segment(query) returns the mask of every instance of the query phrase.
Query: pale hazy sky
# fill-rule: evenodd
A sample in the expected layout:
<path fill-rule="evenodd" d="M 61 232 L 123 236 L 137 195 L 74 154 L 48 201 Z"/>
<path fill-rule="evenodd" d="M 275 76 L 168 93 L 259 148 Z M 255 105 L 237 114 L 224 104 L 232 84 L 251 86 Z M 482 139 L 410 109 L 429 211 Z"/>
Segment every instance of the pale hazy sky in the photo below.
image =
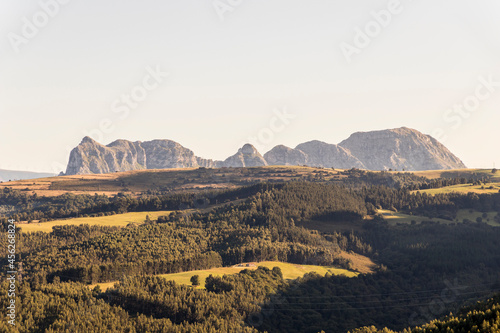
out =
<path fill-rule="evenodd" d="M 197 156 L 224 160 L 246 142 L 255 144 L 262 154 L 277 144 L 292 146 L 314 139 L 337 144 L 354 132 L 407 126 L 436 136 L 470 167 L 500 167 L 500 38 L 500 3 L 496 1 L 438 1 L 230 0 L 99 1 L 95 0 L 2 0 L 0 6 L 0 168 L 7 169 L 58 172 L 65 169 L 70 151 L 86 134 L 105 144 L 120 138 L 131 140 L 172 139 L 193 150 Z M 168 77 L 158 76 L 156 82 L 149 72 L 169 72 Z M 284 121 L 275 117 L 276 113 L 292 114 Z M 133 99 L 127 107 L 125 100 L 131 94 Z"/>

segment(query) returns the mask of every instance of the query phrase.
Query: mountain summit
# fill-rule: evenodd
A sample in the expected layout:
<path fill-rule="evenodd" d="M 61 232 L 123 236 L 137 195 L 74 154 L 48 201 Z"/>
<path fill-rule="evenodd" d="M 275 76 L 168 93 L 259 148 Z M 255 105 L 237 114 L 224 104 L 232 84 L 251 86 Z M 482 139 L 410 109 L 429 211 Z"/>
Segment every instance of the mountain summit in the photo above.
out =
<path fill-rule="evenodd" d="M 139 141 L 133 142 L 125 140 L 117 140 L 105 146 L 86 136 L 79 145 L 71 151 L 69 161 L 66 172 L 67 175 L 78 174 L 94 174 L 147 169 L 160 169 L 173 168 L 196 167 L 202 166 L 209 167 L 216 167 L 215 162 L 196 157 L 192 151 L 184 147 L 178 143 L 170 140 L 156 140 L 143 142 Z"/>
<path fill-rule="evenodd" d="M 242 148 L 240 148 L 236 154 L 226 159 L 220 166 L 233 167 L 249 167 L 264 166 L 268 164 L 264 158 L 257 150 L 253 145 L 249 144 L 245 144 Z"/>
<path fill-rule="evenodd" d="M 363 163 L 366 169 L 373 170 L 402 169 L 415 171 L 428 170 L 453 169 L 465 168 L 463 162 L 449 151 L 445 146 L 432 137 L 410 128 L 402 127 L 402 128 L 386 130 L 366 132 L 358 132 L 353 134 L 347 139 L 338 144 L 347 149 Z"/>
<path fill-rule="evenodd" d="M 237 153 L 229 157 L 224 161 L 216 161 L 195 156 L 194 152 L 171 140 L 135 141 L 117 140 L 105 146 L 88 137 L 83 138 L 80 144 L 72 150 L 66 172 L 67 175 L 150 169 L 159 169 L 193 167 L 250 167 L 270 165 L 305 165 L 317 167 L 331 167 L 345 169 L 352 167 L 373 170 L 404 169 L 409 171 L 455 169 L 465 168 L 464 164 L 443 145 L 435 139 L 416 130 L 404 127 L 396 129 L 355 133 L 337 145 L 314 140 L 300 144 L 294 148 L 278 145 L 262 156 L 253 145 L 247 144 L 240 148 Z"/>

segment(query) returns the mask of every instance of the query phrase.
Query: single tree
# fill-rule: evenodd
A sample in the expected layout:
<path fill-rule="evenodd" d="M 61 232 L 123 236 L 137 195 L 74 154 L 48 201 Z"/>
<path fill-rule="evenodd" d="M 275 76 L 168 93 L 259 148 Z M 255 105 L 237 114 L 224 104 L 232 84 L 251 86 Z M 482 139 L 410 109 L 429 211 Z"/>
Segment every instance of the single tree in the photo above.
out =
<path fill-rule="evenodd" d="M 195 285 L 195 287 L 200 285 L 200 282 L 199 275 L 194 275 L 190 278 L 190 282 L 191 282 L 194 287 Z"/>

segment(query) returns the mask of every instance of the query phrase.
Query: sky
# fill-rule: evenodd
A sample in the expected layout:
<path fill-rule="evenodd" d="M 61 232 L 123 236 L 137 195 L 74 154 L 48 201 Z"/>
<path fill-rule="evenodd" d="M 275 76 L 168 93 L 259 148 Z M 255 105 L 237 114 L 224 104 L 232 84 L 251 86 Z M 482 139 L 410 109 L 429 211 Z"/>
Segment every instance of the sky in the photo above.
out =
<path fill-rule="evenodd" d="M 5 0 L 0 3 L 0 169 L 23 170 L 58 173 L 65 170 L 70 151 L 87 135 L 104 144 L 120 139 L 145 141 L 155 139 L 171 139 L 194 151 L 197 156 L 222 160 L 233 154 L 245 143 L 250 142 L 263 154 L 279 143 L 293 148 L 300 143 L 312 140 L 339 143 L 354 132 L 386 129 L 406 126 L 436 137 L 470 167 L 500 167 L 500 111 L 500 39 L 499 2 L 492 0 L 477 1 L 455 0 L 430 1 L 326 0 L 163 0 L 100 0 Z"/>

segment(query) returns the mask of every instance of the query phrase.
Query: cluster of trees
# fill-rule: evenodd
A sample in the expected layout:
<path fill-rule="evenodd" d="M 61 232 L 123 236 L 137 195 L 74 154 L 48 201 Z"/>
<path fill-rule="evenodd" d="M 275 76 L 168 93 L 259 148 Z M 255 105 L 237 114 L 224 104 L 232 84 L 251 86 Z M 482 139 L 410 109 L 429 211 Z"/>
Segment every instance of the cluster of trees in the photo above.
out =
<path fill-rule="evenodd" d="M 280 269 L 243 270 L 239 275 L 219 277 L 211 276 L 206 279 L 206 290 L 176 284 L 146 273 L 123 275 L 116 286 L 103 293 L 97 286 L 92 292 L 86 285 L 79 282 L 61 282 L 63 277 L 54 279 L 51 283 L 26 279 L 19 286 L 17 302 L 19 311 L 18 332 L 45 331 L 49 332 L 70 331 L 98 331 L 95 327 L 108 327 L 110 332 L 210 332 L 214 331 L 245 332 L 283 331 L 292 332 L 340 332 L 363 326 L 389 327 L 398 330 L 445 315 L 465 302 L 482 297 L 499 288 L 500 255 L 497 250 L 497 243 L 500 233 L 496 228 L 481 224 L 443 225 L 422 225 L 391 228 L 381 224 L 373 224 L 362 237 L 374 247 L 373 258 L 388 268 L 384 271 L 352 278 L 340 276 L 309 274 L 298 280 L 290 282 L 284 281 Z M 83 246 L 80 240 L 85 234 L 93 238 L 107 237 L 119 233 L 116 229 L 110 233 L 103 227 L 81 227 L 62 227 L 57 233 L 69 236 L 67 240 L 59 240 L 61 245 L 66 242 L 66 247 Z M 151 236 L 168 231 L 175 240 L 175 232 L 191 246 L 191 236 L 185 234 L 185 227 L 166 228 L 172 226 L 168 224 L 157 226 L 144 226 L 138 233 Z M 0 307 L 8 303 L 7 293 L 0 294 Z M 137 229 L 124 230 L 130 243 L 135 242 L 129 231 Z M 453 328 L 457 323 L 454 318 L 446 324 Z M 39 266 L 46 269 L 55 263 L 48 262 Z M 435 332 L 428 327 L 414 332 Z M 82 261 L 87 254 L 74 253 Z M 178 259 L 190 256 L 179 251 Z M 23 234 L 23 244 L 32 237 Z M 30 249 L 40 248 L 41 244 L 32 244 Z M 435 302 L 439 302 L 439 312 L 431 312 L 436 310 Z M 366 328 L 358 332 L 370 332 L 371 328 Z M 199 228 L 192 228 L 198 236 Z M 78 233 L 74 228 L 84 228 Z M 155 240 L 149 244 L 154 248 Z M 111 241 L 109 250 L 114 247 Z"/>
<path fill-rule="evenodd" d="M 488 211 L 495 210 L 500 211 L 500 194 L 488 195 L 471 194 L 467 195 L 446 194 L 433 196 L 380 186 L 365 187 L 357 189 L 318 183 L 293 182 L 284 184 L 262 184 L 231 191 L 216 192 L 210 197 L 204 197 L 202 201 L 234 200 L 240 196 L 249 198 L 238 204 L 223 206 L 206 213 L 178 214 L 158 219 L 165 223 L 123 228 L 56 227 L 51 234 L 37 233 L 23 235 L 19 254 L 23 257 L 24 267 L 34 283 L 51 282 L 56 276 L 65 281 L 76 281 L 91 283 L 115 280 L 124 275 L 171 273 L 195 269 L 202 269 L 248 261 L 277 260 L 303 264 L 339 265 L 348 268 L 350 263 L 339 256 L 340 250 L 351 250 L 365 254 L 372 253 L 372 245 L 363 241 L 360 235 L 335 233 L 327 236 L 295 226 L 295 221 L 325 220 L 334 223 L 338 221 L 359 221 L 368 213 L 373 214 L 376 208 L 385 208 L 452 219 L 459 209 L 466 208 Z M 200 199 L 187 194 L 166 197 L 163 203 L 158 197 L 138 198 L 119 196 L 113 199 L 95 196 L 96 200 L 112 205 L 123 203 L 129 209 L 141 209 L 158 199 L 158 207 L 165 208 L 164 204 L 195 201 Z M 84 197 L 64 202 L 88 203 Z"/>
<path fill-rule="evenodd" d="M 293 332 L 344 332 L 357 327 L 366 326 L 387 327 L 398 330 L 424 323 L 454 311 L 460 306 L 473 300 L 488 296 L 493 292 L 499 290 L 500 254 L 498 254 L 498 239 L 500 235 L 498 228 L 480 224 L 444 225 L 435 224 L 410 226 L 394 228 L 378 225 L 366 231 L 365 240 L 372 244 L 377 254 L 373 258 L 388 268 L 377 273 L 350 278 L 339 276 L 320 276 L 316 274 L 310 274 L 290 285 L 272 298 L 262 309 L 263 322 L 259 329 L 273 332 L 278 326 L 280 331 Z M 470 332 L 465 330 L 456 332 Z"/>
<path fill-rule="evenodd" d="M 269 295 L 277 292 L 286 284 L 279 268 L 270 269 L 262 267 L 255 270 L 245 270 L 234 276 L 208 277 L 208 290 L 199 290 L 157 277 L 151 276 L 124 277 L 115 287 L 103 292 L 97 287 L 92 290 L 80 283 L 70 282 L 58 282 L 36 286 L 24 283 L 19 286 L 16 299 L 16 325 L 13 327 L 4 320 L 0 321 L 0 330 L 4 332 L 155 332 L 189 333 L 234 332 L 255 333 L 260 332 L 245 322 L 250 314 L 258 312 L 261 304 L 269 300 Z M 8 293 L 0 293 L 0 306 L 5 309 L 9 303 Z M 7 289 L 7 281 L 3 280 L 1 287 Z"/>
<path fill-rule="evenodd" d="M 500 331 L 500 296 L 498 294 L 486 301 L 480 302 L 474 305 L 463 308 L 456 314 L 447 316 L 441 319 L 433 320 L 425 325 L 413 328 L 408 328 L 401 331 L 401 333 L 429 333 L 462 332 L 481 332 L 494 333 Z M 354 333 L 397 333 L 387 328 L 379 329 L 373 326 L 355 329 L 349 332 Z"/>
<path fill-rule="evenodd" d="M 463 309 L 455 315 L 448 316 L 439 320 L 435 320 L 428 324 L 411 330 L 412 333 L 427 333 L 450 332 L 496 332 L 500 331 L 500 296 L 496 294 L 496 296 L 484 302 L 480 302 L 476 305 L 467 307 Z"/>
<path fill-rule="evenodd" d="M 277 183 L 261 183 L 229 190 L 214 190 L 206 192 L 166 194 L 161 192 L 147 191 L 137 197 L 121 193 L 112 197 L 101 195 L 76 195 L 69 193 L 53 197 L 42 197 L 23 191 L 6 188 L 0 189 L 0 208 L 3 207 L 5 212 L 1 223 L 8 217 L 21 221 L 37 220 L 44 221 L 61 218 L 84 216 L 98 216 L 129 212 L 168 210 L 176 210 L 188 208 L 204 208 L 211 204 L 246 198 L 269 191 L 287 196 L 276 199 L 282 202 L 300 202 L 304 198 L 306 203 L 314 196 L 323 202 L 323 207 L 317 207 L 316 217 L 310 211 L 308 218 L 330 219 L 334 218 L 354 219 L 364 214 L 373 212 L 373 206 L 368 203 L 389 208 L 402 209 L 420 214 L 429 212 L 429 206 L 440 206 L 439 209 L 453 212 L 453 206 L 444 207 L 443 205 L 455 204 L 462 198 L 452 199 L 447 195 L 439 196 L 428 196 L 410 193 L 414 190 L 432 188 L 478 181 L 486 181 L 487 175 L 473 175 L 467 178 L 462 175 L 451 176 L 432 180 L 409 173 L 369 172 L 356 169 L 343 171 L 349 177 L 338 182 L 303 182 L 293 181 Z M 287 186 L 301 193 L 296 195 L 290 190 L 279 192 L 279 190 Z M 323 216 L 319 215 L 325 212 L 327 207 L 331 211 Z M 371 196 L 366 199 L 366 191 Z M 294 208 L 293 205 L 288 204 L 288 208 Z M 430 207 L 433 213 L 434 208 Z"/>
<path fill-rule="evenodd" d="M 396 189 L 406 189 L 412 191 L 439 188 L 455 185 L 464 184 L 479 184 L 489 182 L 492 176 L 484 173 L 471 173 L 449 172 L 443 172 L 440 178 L 431 179 L 406 172 L 389 172 L 385 171 L 379 172 L 373 172 L 354 168 L 340 173 L 348 178 L 341 181 L 344 184 L 357 187 L 362 186 L 371 186 L 375 185 L 384 186 Z"/>
<path fill-rule="evenodd" d="M 106 299 L 111 304 L 119 306 L 131 313 L 139 313 L 158 318 L 167 318 L 175 324 L 180 324 L 185 322 L 202 324 L 206 322 L 214 322 L 221 320 L 243 323 L 249 315 L 260 310 L 259 303 L 263 303 L 268 300 L 270 295 L 275 293 L 286 285 L 280 269 L 276 266 L 273 270 L 263 267 L 253 270 L 243 270 L 240 274 L 220 277 L 210 275 L 206 280 L 206 290 L 193 289 L 189 286 L 177 285 L 175 282 L 156 277 L 145 277 L 125 278 L 114 288 L 99 296 Z"/>
<path fill-rule="evenodd" d="M 426 193 L 416 192 L 413 193 L 406 189 L 397 190 L 382 186 L 364 187 L 359 192 L 367 203 L 367 208 L 374 207 L 406 212 L 408 214 L 442 218 L 452 220 L 456 218 L 457 212 L 461 209 L 470 209 L 482 212 L 500 212 L 500 194 L 482 194 L 470 193 L 466 194 L 452 193 L 430 195 Z"/>
<path fill-rule="evenodd" d="M 165 223 L 117 228 L 78 226 L 65 226 L 55 227 L 53 232 L 47 234 L 42 232 L 23 234 L 19 240 L 19 254 L 22 258 L 26 277 L 31 283 L 37 285 L 56 280 L 92 283 L 116 280 L 125 275 L 132 276 L 142 274 L 163 274 L 237 264 L 241 262 L 275 260 L 303 264 L 337 265 L 348 268 L 350 263 L 340 255 L 340 250 L 356 250 L 369 254 L 371 247 L 353 234 L 336 233 L 325 237 L 317 232 L 295 226 L 294 219 L 305 219 L 329 216 L 335 218 L 362 217 L 366 212 L 363 201 L 349 190 L 345 190 L 339 187 L 315 184 L 291 183 L 284 186 L 274 186 L 266 185 L 240 190 L 234 194 L 240 195 L 246 191 L 258 191 L 247 200 L 236 205 L 224 206 L 207 213 L 177 215 L 163 219 Z"/>
<path fill-rule="evenodd" d="M 243 262 L 274 260 L 303 264 L 337 265 L 348 268 L 350 263 L 339 255 L 341 249 L 356 249 L 360 247 L 369 251 L 370 247 L 364 244 L 359 238 L 339 233 L 326 238 L 316 232 L 297 227 L 293 227 L 283 232 L 263 226 L 254 227 L 246 226 L 226 226 L 222 228 L 211 226 L 194 227 L 184 226 L 180 223 L 165 223 L 123 228 L 119 229 L 103 227 L 73 226 L 58 227 L 50 234 L 40 232 L 25 234 L 19 239 L 19 250 L 27 280 L 36 285 L 52 282 L 56 279 L 63 281 L 76 281 L 89 284 L 116 280 L 126 275 L 131 276 L 143 274 L 163 274 L 231 265 Z M 85 239 L 83 234 L 88 235 Z"/>
<path fill-rule="evenodd" d="M 203 208 L 210 204 L 218 204 L 241 197 L 244 198 L 266 189 L 272 185 L 264 183 L 230 190 L 215 190 L 200 194 L 187 192 L 172 194 L 143 194 L 137 197 L 122 193 L 109 197 L 105 195 L 91 195 L 87 194 L 77 195 L 70 193 L 52 197 L 42 197 L 22 191 L 9 188 L 0 188 L 0 206 L 13 208 L 14 212 L 4 213 L 4 217 L 0 219 L 1 223 L 9 218 L 13 218 L 17 221 L 27 221 L 36 220 L 45 221 L 62 218 L 113 215 L 118 213 L 167 210 L 176 210 L 190 208 Z M 281 183 L 272 186 L 280 187 Z"/>
<path fill-rule="evenodd" d="M 211 204 L 234 202 L 206 211 L 201 209 L 194 213 L 178 212 L 143 225 L 122 228 L 97 226 L 59 226 L 50 233 L 18 233 L 16 259 L 23 264 L 23 279 L 18 291 L 19 319 L 18 332 L 99 331 L 96 327 L 123 332 L 248 332 L 267 331 L 308 332 L 337 332 L 370 325 L 400 329 L 408 326 L 414 313 L 423 318 L 418 310 L 441 296 L 447 282 L 456 280 L 468 289 L 443 305 L 442 313 L 432 314 L 437 318 L 469 300 L 483 296 L 496 289 L 500 270 L 500 254 L 497 250 L 500 230 L 485 224 L 426 224 L 391 227 L 381 221 L 365 222 L 363 228 L 347 233 L 334 232 L 326 234 L 296 226 L 295 222 L 326 221 L 332 223 L 360 222 L 366 214 L 374 214 L 377 208 L 393 209 L 415 214 L 453 218 L 459 209 L 500 212 L 500 194 L 482 195 L 445 194 L 432 196 L 393 186 L 377 185 L 372 181 L 372 185 L 346 186 L 316 182 L 265 183 L 231 190 L 210 192 L 204 194 L 144 195 L 137 198 L 119 194 L 115 197 L 67 195 L 53 198 L 39 198 L 5 188 L 0 195 L 1 204 L 18 204 L 25 217 L 41 214 L 47 218 L 76 213 L 105 214 L 115 212 L 176 209 L 180 207 L 204 208 Z M 341 251 L 351 251 L 369 256 L 381 267 L 377 273 L 352 277 L 310 274 L 295 282 L 285 282 L 279 269 L 259 269 L 232 276 L 210 277 L 206 280 L 206 291 L 169 282 L 155 275 L 224 266 L 251 261 L 277 260 L 300 264 L 335 265 L 348 268 L 350 263 L 341 257 Z M 119 280 L 119 284 L 105 292 L 88 289 L 88 284 Z M 0 295 L 0 305 L 4 306 L 8 300 L 5 293 Z M 372 177 L 354 170 L 355 177 Z M 6 238 L 1 238 L 0 245 L 6 247 Z M 1 265 L 8 263 L 4 254 Z"/>

